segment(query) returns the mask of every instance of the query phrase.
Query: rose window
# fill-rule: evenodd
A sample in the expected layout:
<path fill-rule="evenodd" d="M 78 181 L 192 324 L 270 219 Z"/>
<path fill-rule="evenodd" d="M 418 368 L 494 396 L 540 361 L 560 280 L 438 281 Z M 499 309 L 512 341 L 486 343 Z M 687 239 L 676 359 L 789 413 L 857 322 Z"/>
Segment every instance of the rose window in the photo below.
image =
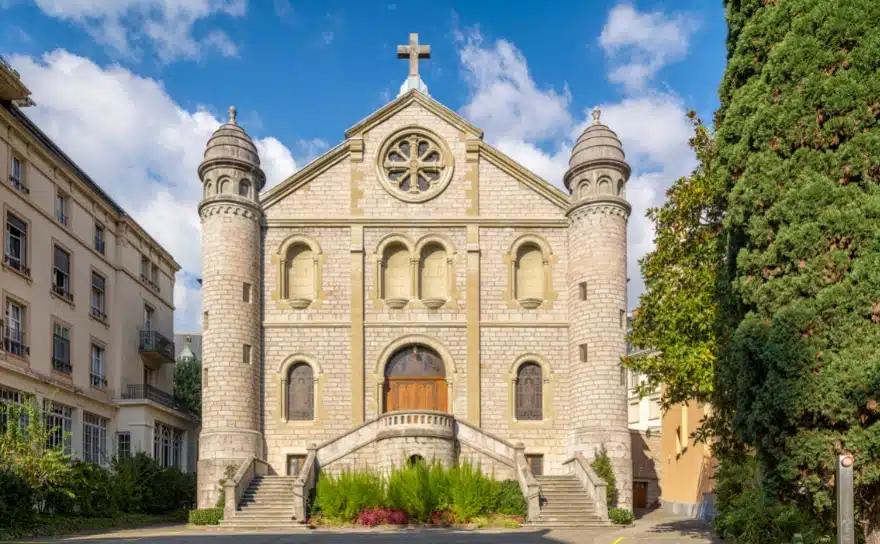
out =
<path fill-rule="evenodd" d="M 387 140 L 381 151 L 380 166 L 383 182 L 393 195 L 404 200 L 413 201 L 427 200 L 442 191 L 451 176 L 450 154 L 447 148 L 426 131 L 414 127 L 398 133 Z"/>

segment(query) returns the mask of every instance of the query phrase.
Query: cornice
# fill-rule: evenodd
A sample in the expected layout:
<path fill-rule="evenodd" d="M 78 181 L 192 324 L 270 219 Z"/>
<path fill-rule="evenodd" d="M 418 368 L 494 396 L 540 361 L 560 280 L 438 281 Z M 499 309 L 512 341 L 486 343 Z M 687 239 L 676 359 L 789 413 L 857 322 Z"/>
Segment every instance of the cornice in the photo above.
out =
<path fill-rule="evenodd" d="M 350 142 L 346 140 L 334 148 L 328 151 L 271 189 L 261 196 L 262 206 L 265 211 L 293 192 L 349 156 L 350 152 Z"/>
<path fill-rule="evenodd" d="M 261 168 L 249 162 L 230 157 L 217 157 L 205 160 L 199 165 L 198 170 L 199 179 L 203 179 L 206 171 L 210 169 L 217 168 L 227 167 L 248 172 L 254 174 L 259 185 L 258 190 L 261 190 L 265 184 L 265 174 Z"/>
<path fill-rule="evenodd" d="M 256 203 L 241 197 L 235 197 L 231 195 L 213 196 L 201 202 L 198 209 L 201 218 L 204 219 L 211 216 L 218 215 L 235 215 L 244 217 L 259 222 L 262 217 L 262 213 Z"/>
<path fill-rule="evenodd" d="M 620 197 L 608 195 L 600 195 L 602 196 L 591 197 L 583 199 L 572 204 L 566 215 L 574 221 L 586 215 L 614 215 L 622 217 L 627 220 L 631 212 L 631 205 L 624 199 Z"/>
<path fill-rule="evenodd" d="M 623 172 L 627 181 L 629 180 L 631 173 L 631 166 L 626 162 L 613 159 L 602 158 L 600 159 L 595 159 L 583 162 L 569 168 L 564 175 L 563 181 L 567 189 L 571 190 L 570 183 L 572 178 L 577 175 L 583 172 L 599 168 L 612 168 Z"/>
<path fill-rule="evenodd" d="M 413 89 L 395 99 L 345 131 L 345 139 L 363 134 L 383 122 L 411 104 L 415 102 L 457 128 L 477 138 L 482 139 L 483 131 L 442 104 L 417 90 Z"/>
<path fill-rule="evenodd" d="M 475 225 L 480 227 L 513 228 L 567 228 L 568 220 L 564 217 L 529 218 L 515 217 L 425 217 L 418 218 L 368 217 L 362 217 L 308 217 L 264 219 L 263 225 L 268 228 L 332 227 L 347 228 L 352 226 L 413 228 L 424 227 L 428 228 L 445 226 L 452 227 L 466 228 L 470 225 Z"/>
<path fill-rule="evenodd" d="M 484 142 L 480 142 L 480 156 L 486 158 L 488 162 L 499 168 L 507 174 L 519 181 L 562 209 L 567 209 L 570 204 L 570 197 L 505 154 Z"/>

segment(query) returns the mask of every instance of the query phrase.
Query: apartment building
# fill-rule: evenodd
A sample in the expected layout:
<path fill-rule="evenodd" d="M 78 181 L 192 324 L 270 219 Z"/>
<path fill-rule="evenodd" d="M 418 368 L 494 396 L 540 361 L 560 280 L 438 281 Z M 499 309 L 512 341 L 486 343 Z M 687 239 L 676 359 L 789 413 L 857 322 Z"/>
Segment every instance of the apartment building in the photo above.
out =
<path fill-rule="evenodd" d="M 176 466 L 184 470 L 195 470 L 197 420 L 173 400 L 173 296 L 175 272 L 180 268 L 173 258 L 27 117 L 22 109 L 32 104 L 30 93 L 15 71 L 0 59 L 0 215 L 4 228 L 2 266 L 0 270 L 0 331 L 0 402 L 35 402 L 58 432 L 53 441 L 78 458 L 104 464 L 111 456 L 145 451 L 165 466 Z"/>

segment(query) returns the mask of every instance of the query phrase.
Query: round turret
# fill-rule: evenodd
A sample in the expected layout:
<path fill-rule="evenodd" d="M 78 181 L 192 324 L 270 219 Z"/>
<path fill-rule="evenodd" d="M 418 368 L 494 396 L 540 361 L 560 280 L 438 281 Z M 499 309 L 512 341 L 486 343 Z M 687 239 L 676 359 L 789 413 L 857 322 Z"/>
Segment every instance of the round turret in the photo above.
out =
<path fill-rule="evenodd" d="M 632 471 L 627 396 L 620 360 L 625 351 L 627 296 L 627 222 L 631 207 L 625 198 L 625 188 L 630 172 L 620 140 L 612 130 L 599 122 L 599 108 L 593 111 L 593 124 L 584 131 L 573 148 L 565 183 L 571 192 L 571 203 L 568 210 L 568 261 L 567 266 L 570 368 L 577 369 L 570 376 L 570 390 L 576 391 L 571 404 L 572 431 L 567 448 L 570 455 L 580 452 L 590 461 L 602 446 L 608 451 L 618 483 L 619 505 L 629 508 L 631 504 Z"/>
<path fill-rule="evenodd" d="M 242 127 L 237 124 L 237 113 L 234 106 L 229 107 L 229 119 L 216 130 L 208 140 L 204 154 L 204 159 L 199 168 L 199 174 L 203 179 L 205 171 L 213 167 L 227 165 L 253 174 L 257 192 L 262 189 L 265 184 L 265 178 L 256 147 L 252 140 Z"/>

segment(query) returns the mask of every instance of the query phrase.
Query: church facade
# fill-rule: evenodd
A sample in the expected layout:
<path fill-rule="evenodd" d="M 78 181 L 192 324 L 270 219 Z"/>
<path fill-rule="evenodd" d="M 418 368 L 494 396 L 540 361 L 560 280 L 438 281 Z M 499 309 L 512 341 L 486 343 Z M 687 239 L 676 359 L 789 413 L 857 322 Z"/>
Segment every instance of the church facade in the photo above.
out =
<path fill-rule="evenodd" d="M 588 461 L 604 445 L 617 473 L 620 506 L 630 507 L 632 473 L 625 378 L 619 362 L 626 349 L 626 228 L 630 207 L 624 195 L 630 171 L 617 135 L 599 121 L 598 111 L 574 147 L 562 191 L 484 142 L 482 131 L 415 86 L 346 131 L 344 141 L 267 192 L 256 148 L 232 115 L 209 140 L 199 173 L 205 192 L 199 207 L 203 234 L 203 414 L 199 461 L 199 507 L 213 506 L 224 472 L 250 459 L 264 460 L 270 473 L 296 475 L 307 461 L 326 471 L 363 467 L 383 469 L 415 457 L 451 462 L 466 456 L 500 478 L 517 478 L 510 447 L 525 454 L 532 474 L 563 474 L 579 451 Z"/>

